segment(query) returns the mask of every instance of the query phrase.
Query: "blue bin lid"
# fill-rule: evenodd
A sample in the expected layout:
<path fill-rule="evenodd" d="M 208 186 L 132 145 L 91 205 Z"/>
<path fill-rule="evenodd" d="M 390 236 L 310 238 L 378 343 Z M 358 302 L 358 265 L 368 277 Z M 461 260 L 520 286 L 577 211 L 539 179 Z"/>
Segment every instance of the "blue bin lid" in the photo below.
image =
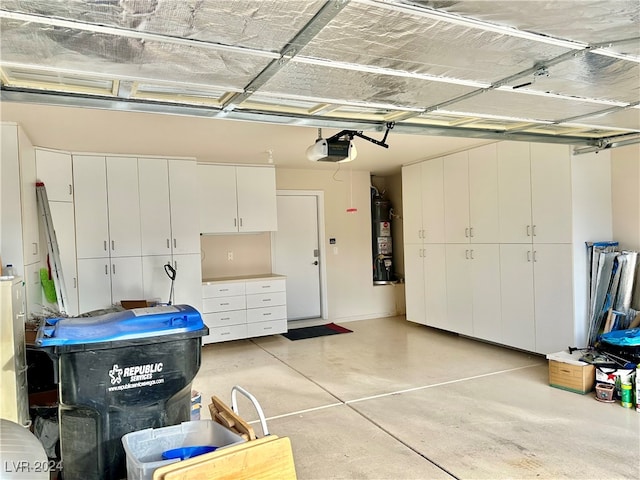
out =
<path fill-rule="evenodd" d="M 190 332 L 202 329 L 204 325 L 200 313 L 194 308 L 188 305 L 170 305 L 133 309 L 90 317 L 56 318 L 48 319 L 44 325 L 40 327 L 36 340 L 36 344 L 42 347 L 95 343 L 137 339 Z"/>

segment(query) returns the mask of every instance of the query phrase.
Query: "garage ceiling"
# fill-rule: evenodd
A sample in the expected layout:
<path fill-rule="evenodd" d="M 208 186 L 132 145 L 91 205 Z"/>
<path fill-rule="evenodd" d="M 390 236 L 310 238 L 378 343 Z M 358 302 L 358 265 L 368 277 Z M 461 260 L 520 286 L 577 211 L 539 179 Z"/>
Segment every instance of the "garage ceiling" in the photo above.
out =
<path fill-rule="evenodd" d="M 636 0 L 474 1 L 332 0 L 68 0 L 64 1 L 2 0 L 0 11 L 2 100 L 181 115 L 380 132 L 393 125 L 392 132 L 477 138 L 559 142 L 577 145 L 584 151 L 640 142 L 640 2 Z"/>

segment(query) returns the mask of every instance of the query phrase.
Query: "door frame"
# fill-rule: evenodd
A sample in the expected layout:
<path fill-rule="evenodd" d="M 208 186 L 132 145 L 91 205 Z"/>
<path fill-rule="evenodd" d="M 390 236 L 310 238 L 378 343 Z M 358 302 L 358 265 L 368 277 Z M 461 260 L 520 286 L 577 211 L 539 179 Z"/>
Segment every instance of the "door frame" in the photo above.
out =
<path fill-rule="evenodd" d="M 326 287 L 326 249 L 324 241 L 325 235 L 324 200 L 324 192 L 313 190 L 276 190 L 276 196 L 315 196 L 317 205 L 318 231 L 319 264 L 320 286 L 320 307 L 321 311 L 320 315 L 323 320 L 327 320 L 328 316 L 327 285 Z M 275 266 L 275 244 L 274 240 L 275 232 L 271 232 L 271 264 Z"/>

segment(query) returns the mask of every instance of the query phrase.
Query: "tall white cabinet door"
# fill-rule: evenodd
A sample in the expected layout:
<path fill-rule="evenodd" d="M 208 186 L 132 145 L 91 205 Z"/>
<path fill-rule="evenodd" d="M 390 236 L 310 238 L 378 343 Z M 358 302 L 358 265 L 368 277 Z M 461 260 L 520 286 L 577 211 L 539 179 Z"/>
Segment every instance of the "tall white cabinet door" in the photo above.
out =
<path fill-rule="evenodd" d="M 230 233 L 238 231 L 236 187 L 236 168 L 232 166 L 210 165 L 197 165 L 198 181 L 198 202 L 200 222 L 200 233 Z"/>
<path fill-rule="evenodd" d="M 469 150 L 469 165 L 468 170 L 469 174 L 469 209 L 470 227 L 469 234 L 471 243 L 499 243 L 499 229 L 497 150 L 496 143 Z"/>
<path fill-rule="evenodd" d="M 469 243 L 469 186 L 468 155 L 467 151 L 443 157 L 444 177 L 444 206 L 445 228 L 445 241 L 448 243 Z"/>
<path fill-rule="evenodd" d="M 111 271 L 111 303 L 116 304 L 123 300 L 138 300 L 143 298 L 143 286 L 142 263 L 141 257 L 122 257 L 118 258 L 112 258 L 110 267 Z"/>
<path fill-rule="evenodd" d="M 74 316 L 79 315 L 78 296 L 78 288 L 76 262 L 76 248 L 75 233 L 74 210 L 73 204 L 68 202 L 51 201 L 49 204 L 52 221 L 56 235 L 58 245 L 63 278 L 67 297 L 67 314 Z"/>
<path fill-rule="evenodd" d="M 172 249 L 172 254 L 200 254 L 199 220 L 197 180 L 197 166 L 195 161 L 181 160 L 168 160 L 171 217 Z"/>
<path fill-rule="evenodd" d="M 41 149 L 35 149 L 37 176 L 38 180 L 44 182 L 46 188 L 48 200 L 51 202 L 55 201 L 60 202 L 73 202 L 73 189 L 72 166 L 71 154 Z"/>
<path fill-rule="evenodd" d="M 101 309 L 111 305 L 111 285 L 110 264 L 108 258 L 92 258 L 88 259 L 77 259 L 78 277 L 79 312 L 84 313 L 98 309 Z"/>
<path fill-rule="evenodd" d="M 403 213 L 402 211 L 404 243 L 419 244 L 423 242 L 423 227 L 422 223 L 423 213 L 422 197 L 423 191 L 422 170 L 423 164 L 420 163 L 402 167 L 402 193 Z"/>
<path fill-rule="evenodd" d="M 186 254 L 184 255 L 174 255 L 173 260 L 173 264 L 176 271 L 176 278 L 174 288 L 174 302 L 177 304 L 185 304 L 190 305 L 202 312 L 202 283 L 201 260 L 200 254 Z"/>
<path fill-rule="evenodd" d="M 531 245 L 523 244 L 500 244 L 500 253 L 501 297 L 502 312 L 501 319 L 502 343 L 529 351 L 536 351 L 536 336 L 534 303 L 533 266 L 533 254 Z"/>
<path fill-rule="evenodd" d="M 131 157 L 106 157 L 107 175 L 107 185 L 110 251 L 111 257 L 141 256 L 140 212 L 138 188 L 138 173 L 137 158 Z"/>
<path fill-rule="evenodd" d="M 470 249 L 469 245 L 451 244 L 447 244 L 445 248 L 446 254 L 446 261 L 447 277 L 446 281 L 447 297 L 447 323 L 448 329 L 454 332 L 472 336 L 473 328 L 472 291 Z"/>
<path fill-rule="evenodd" d="M 448 299 L 446 280 L 446 256 L 444 244 L 427 244 L 423 246 L 424 285 L 424 296 L 426 324 L 438 328 L 448 329 L 447 310 L 447 297 Z"/>
<path fill-rule="evenodd" d="M 268 167 L 236 167 L 236 177 L 238 210 L 239 232 L 277 231 L 277 209 L 275 173 L 275 169 Z"/>
<path fill-rule="evenodd" d="M 572 239 L 572 214 L 573 210 L 571 184 L 571 160 L 570 147 L 566 145 L 544 144 L 531 143 L 531 147 L 532 231 L 534 243 L 570 243 Z"/>
<path fill-rule="evenodd" d="M 497 145 L 498 165 L 499 215 L 500 231 L 500 243 L 532 243 L 531 228 L 531 184 L 529 143 L 523 142 L 501 142 Z"/>
<path fill-rule="evenodd" d="M 422 210 L 423 242 L 427 243 L 440 244 L 445 242 L 445 225 L 443 163 L 443 158 L 430 160 L 422 163 Z"/>
<path fill-rule="evenodd" d="M 564 350 L 568 347 L 573 346 L 574 338 L 573 286 L 572 275 L 573 268 L 572 261 L 572 246 L 568 244 L 541 244 L 535 246 L 534 267 L 535 315 L 535 332 L 536 346 L 535 351 L 545 354 Z"/>
<path fill-rule="evenodd" d="M 147 300 L 156 301 L 160 303 L 167 303 L 169 299 L 171 283 L 170 279 L 165 271 L 164 266 L 168 263 L 172 264 L 172 260 L 170 255 L 166 256 L 142 256 L 143 282 L 143 293 L 142 298 Z M 176 274 L 176 279 L 179 277 Z"/>
<path fill-rule="evenodd" d="M 473 316 L 473 335 L 479 338 L 495 342 L 502 342 L 501 309 L 501 285 L 499 244 L 476 244 L 471 246 L 471 272 Z"/>
<path fill-rule="evenodd" d="M 36 191 L 35 187 L 36 179 L 36 170 L 35 151 L 30 141 L 22 129 L 18 126 L 18 142 L 20 165 L 21 197 L 22 211 L 22 224 L 23 246 L 24 264 L 28 265 L 39 262 L 41 254 L 40 249 L 39 220 Z"/>
<path fill-rule="evenodd" d="M 109 255 L 108 243 L 109 239 L 109 232 L 105 158 L 98 156 L 79 156 L 73 155 L 73 174 L 75 194 L 74 200 L 76 221 L 76 246 L 78 259 L 104 257 Z"/>
<path fill-rule="evenodd" d="M 423 262 L 424 258 L 424 249 L 421 244 L 404 244 L 405 274 L 406 319 L 413 322 L 421 324 L 426 324 L 425 306 L 425 286 Z"/>
<path fill-rule="evenodd" d="M 167 161 L 163 159 L 145 158 L 138 159 L 140 216 L 142 255 L 165 255 L 171 253 L 171 230 L 169 185 Z M 196 209 L 195 205 L 191 208 Z"/>

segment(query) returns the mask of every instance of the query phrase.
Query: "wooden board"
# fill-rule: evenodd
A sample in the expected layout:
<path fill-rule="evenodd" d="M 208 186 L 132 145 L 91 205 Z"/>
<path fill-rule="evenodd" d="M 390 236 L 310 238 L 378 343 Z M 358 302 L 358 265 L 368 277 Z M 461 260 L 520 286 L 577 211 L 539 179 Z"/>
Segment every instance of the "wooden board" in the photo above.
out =
<path fill-rule="evenodd" d="M 155 470 L 152 480 L 296 480 L 296 475 L 290 441 L 287 437 L 278 438 L 275 434 L 252 441 L 226 448 L 190 459 L 161 467 Z"/>
<path fill-rule="evenodd" d="M 209 406 L 210 413 L 213 420 L 234 432 L 240 434 L 246 441 L 252 441 L 256 439 L 255 431 L 248 423 L 239 416 L 229 407 L 216 396 L 211 397 L 212 402 Z"/>

